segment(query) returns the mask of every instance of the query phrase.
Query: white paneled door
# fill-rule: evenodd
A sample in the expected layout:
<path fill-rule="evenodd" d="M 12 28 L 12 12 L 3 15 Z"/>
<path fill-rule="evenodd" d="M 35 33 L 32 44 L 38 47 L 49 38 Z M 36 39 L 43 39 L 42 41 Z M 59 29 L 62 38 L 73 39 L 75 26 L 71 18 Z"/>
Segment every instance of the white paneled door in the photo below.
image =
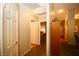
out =
<path fill-rule="evenodd" d="M 4 52 L 5 54 L 3 55 L 13 56 L 17 56 L 18 54 L 18 5 L 17 4 L 13 4 L 7 3 L 6 5 L 5 3 L 4 10 L 4 16 L 3 14 L 4 18 L 4 37 L 5 37 L 3 42 L 4 46 Z"/>

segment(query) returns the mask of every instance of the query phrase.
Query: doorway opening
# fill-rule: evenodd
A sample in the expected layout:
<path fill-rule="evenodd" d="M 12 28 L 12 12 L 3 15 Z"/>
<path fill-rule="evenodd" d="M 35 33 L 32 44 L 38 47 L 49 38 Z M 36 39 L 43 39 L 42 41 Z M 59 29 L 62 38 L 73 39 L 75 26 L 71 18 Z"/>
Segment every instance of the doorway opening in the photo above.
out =
<path fill-rule="evenodd" d="M 40 22 L 36 21 L 32 21 L 31 24 L 31 50 L 25 55 L 28 56 L 46 56 L 46 21 L 38 21 Z"/>
<path fill-rule="evenodd" d="M 40 44 L 43 49 L 42 51 L 45 53 L 46 56 L 46 22 L 40 22 L 40 28 L 41 26 L 40 35 Z"/>

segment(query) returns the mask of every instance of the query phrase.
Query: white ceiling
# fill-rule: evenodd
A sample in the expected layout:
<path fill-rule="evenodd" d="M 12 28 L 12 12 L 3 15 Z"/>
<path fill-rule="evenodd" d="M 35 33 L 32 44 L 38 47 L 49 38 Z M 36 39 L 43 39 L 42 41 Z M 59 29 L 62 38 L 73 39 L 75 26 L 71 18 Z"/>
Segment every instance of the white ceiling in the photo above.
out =
<path fill-rule="evenodd" d="M 30 9 L 32 9 L 32 10 L 37 8 L 41 6 L 40 5 L 36 3 L 23 3 L 23 5 Z"/>
<path fill-rule="evenodd" d="M 46 10 L 47 6 L 46 8 L 47 5 L 43 3 L 23 3 L 24 7 L 25 5 L 27 9 L 28 8 L 33 11 L 33 12 L 37 14 L 37 13 L 41 13 L 46 12 Z"/>

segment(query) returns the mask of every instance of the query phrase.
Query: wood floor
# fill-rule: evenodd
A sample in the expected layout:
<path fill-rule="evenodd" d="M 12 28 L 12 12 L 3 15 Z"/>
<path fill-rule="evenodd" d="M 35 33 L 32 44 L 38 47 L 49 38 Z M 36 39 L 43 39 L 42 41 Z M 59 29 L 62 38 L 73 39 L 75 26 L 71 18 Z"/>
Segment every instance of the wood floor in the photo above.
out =
<path fill-rule="evenodd" d="M 34 45 L 30 52 L 29 52 L 24 56 L 46 56 L 46 40 L 44 39 L 41 40 L 41 45 Z"/>

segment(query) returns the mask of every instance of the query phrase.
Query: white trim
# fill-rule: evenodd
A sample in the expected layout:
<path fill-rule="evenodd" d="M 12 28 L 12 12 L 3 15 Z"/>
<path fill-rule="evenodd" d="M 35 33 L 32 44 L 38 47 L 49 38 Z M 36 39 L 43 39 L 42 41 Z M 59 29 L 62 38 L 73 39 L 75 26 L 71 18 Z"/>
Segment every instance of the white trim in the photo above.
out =
<path fill-rule="evenodd" d="M 38 39 L 39 40 L 37 45 L 40 45 L 40 20 L 38 20 L 38 33 L 39 31 L 38 36 L 39 34 Z"/>
<path fill-rule="evenodd" d="M 3 54 L 3 43 L 2 43 L 3 41 L 2 34 L 3 36 L 2 31 L 3 30 L 2 27 L 3 25 L 2 24 L 3 12 L 3 4 L 1 2 L 1 12 L 0 10 L 1 14 L 1 57 Z"/>
<path fill-rule="evenodd" d="M 17 23 L 18 28 L 17 31 L 18 29 L 17 33 L 18 31 L 17 36 L 18 34 L 18 40 L 17 38 L 18 44 L 18 48 L 17 46 L 18 50 L 18 56 L 19 54 L 19 20 L 20 12 L 20 8 L 19 4 L 17 4 L 18 10 L 18 22 L 17 20 L 18 25 Z"/>
<path fill-rule="evenodd" d="M 47 23 L 47 30 L 45 31 L 47 31 L 46 35 L 47 33 L 46 38 L 46 55 L 49 56 L 51 51 L 50 52 L 51 48 L 50 50 L 51 45 L 50 47 L 51 44 L 50 41 L 51 43 L 50 38 L 50 22 L 49 15 L 50 17 L 49 10 L 49 4 L 47 4 L 47 21 L 46 19 Z"/>
<path fill-rule="evenodd" d="M 40 43 L 32 43 L 31 41 L 31 44 L 38 45 L 40 45 Z"/>
<path fill-rule="evenodd" d="M 30 47 L 27 51 L 20 55 L 23 56 L 29 52 L 30 50 L 31 52 L 31 48 Z"/>

